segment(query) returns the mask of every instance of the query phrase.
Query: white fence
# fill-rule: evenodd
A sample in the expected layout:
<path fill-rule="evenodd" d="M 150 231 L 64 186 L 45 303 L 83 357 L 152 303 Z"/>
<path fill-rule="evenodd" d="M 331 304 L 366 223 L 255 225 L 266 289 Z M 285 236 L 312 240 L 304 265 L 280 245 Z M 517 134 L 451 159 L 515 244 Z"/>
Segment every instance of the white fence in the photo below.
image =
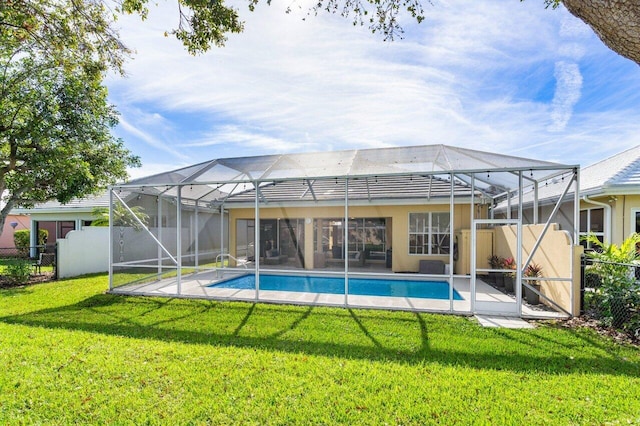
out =
<path fill-rule="evenodd" d="M 63 278 L 76 276 L 90 273 L 107 272 L 109 265 L 108 259 L 109 249 L 109 227 L 85 227 L 84 229 L 69 232 L 64 239 L 57 239 L 58 249 L 58 277 Z"/>

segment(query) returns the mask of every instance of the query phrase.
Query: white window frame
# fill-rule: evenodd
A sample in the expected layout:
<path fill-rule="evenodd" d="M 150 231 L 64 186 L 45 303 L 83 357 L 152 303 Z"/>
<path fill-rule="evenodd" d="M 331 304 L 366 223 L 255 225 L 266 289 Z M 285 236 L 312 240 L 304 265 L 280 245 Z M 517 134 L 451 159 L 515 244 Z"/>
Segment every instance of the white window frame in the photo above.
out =
<path fill-rule="evenodd" d="M 584 236 L 590 235 L 594 235 L 597 237 L 602 237 L 602 241 L 608 241 L 607 230 L 607 213 L 605 207 L 591 207 L 587 208 L 580 209 L 580 213 L 585 212 L 587 217 L 586 226 L 587 231 L 583 232 L 579 231 L 580 242 Z M 603 220 L 603 230 L 600 232 L 595 232 L 591 231 L 591 210 L 602 210 Z M 587 249 L 592 248 L 590 242 L 587 242 Z M 634 228 L 635 226 L 635 220 L 634 222 Z"/>
<path fill-rule="evenodd" d="M 640 214 L 640 208 L 631 208 L 630 213 L 631 213 L 630 217 L 631 221 L 630 233 L 636 232 L 636 215 L 639 214 Z"/>
<path fill-rule="evenodd" d="M 407 252 L 409 256 L 448 256 L 450 253 L 432 253 L 432 238 L 434 234 L 446 234 L 450 239 L 451 216 L 449 211 L 429 211 L 425 212 L 409 212 L 408 217 L 408 226 L 407 233 L 408 237 L 407 244 Z M 428 241 L 426 253 L 411 253 L 411 235 L 423 235 L 423 241 Z M 424 229 L 420 232 L 416 231 L 411 231 L 411 216 L 416 214 L 427 215 L 427 220 L 426 229 Z M 434 229 L 433 222 L 433 214 L 445 214 L 449 216 L 449 225 L 444 229 Z M 450 244 L 449 251 L 451 250 L 451 241 L 448 243 Z"/>

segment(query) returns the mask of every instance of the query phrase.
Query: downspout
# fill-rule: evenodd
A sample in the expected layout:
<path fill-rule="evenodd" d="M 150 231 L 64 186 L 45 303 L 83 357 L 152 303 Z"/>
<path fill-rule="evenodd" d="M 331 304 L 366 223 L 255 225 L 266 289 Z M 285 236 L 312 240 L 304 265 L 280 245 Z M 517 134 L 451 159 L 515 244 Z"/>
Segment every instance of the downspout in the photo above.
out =
<path fill-rule="evenodd" d="M 611 234 L 611 205 L 590 199 L 588 196 L 582 196 L 582 200 L 587 203 L 592 204 L 603 207 L 605 212 L 604 234 L 605 238 L 604 237 L 605 242 L 608 241 L 612 241 Z"/>

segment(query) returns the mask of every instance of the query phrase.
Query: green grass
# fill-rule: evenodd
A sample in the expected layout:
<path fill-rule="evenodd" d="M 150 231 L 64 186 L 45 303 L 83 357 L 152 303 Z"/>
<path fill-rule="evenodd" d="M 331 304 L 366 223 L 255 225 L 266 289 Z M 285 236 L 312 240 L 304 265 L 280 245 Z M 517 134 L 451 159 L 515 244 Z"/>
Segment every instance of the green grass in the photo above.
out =
<path fill-rule="evenodd" d="M 0 291 L 0 424 L 351 424 L 571 424 L 640 423 L 640 355 L 637 348 L 619 346 L 585 329 L 573 330 L 547 325 L 531 330 L 484 329 L 468 318 L 414 313 L 268 305 L 106 295 L 107 279 L 103 275 Z"/>

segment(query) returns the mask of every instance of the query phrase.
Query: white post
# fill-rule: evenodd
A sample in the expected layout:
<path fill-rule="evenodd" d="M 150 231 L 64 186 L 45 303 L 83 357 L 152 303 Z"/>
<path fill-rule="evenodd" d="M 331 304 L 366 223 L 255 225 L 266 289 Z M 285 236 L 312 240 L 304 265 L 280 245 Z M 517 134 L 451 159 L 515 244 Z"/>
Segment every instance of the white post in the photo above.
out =
<path fill-rule="evenodd" d="M 539 186 L 538 181 L 534 181 L 534 191 L 533 212 L 533 225 L 537 225 L 539 221 Z"/>
<path fill-rule="evenodd" d="M 451 171 L 450 178 L 451 182 L 450 191 L 450 226 L 449 259 L 449 292 L 450 308 L 450 312 L 453 312 L 453 299 L 454 291 L 453 268 L 454 270 L 453 257 L 455 240 L 454 229 L 454 175 Z"/>
<path fill-rule="evenodd" d="M 259 301 L 259 288 L 260 284 L 259 280 L 260 272 L 259 274 L 260 262 L 260 212 L 259 207 L 258 186 L 257 182 L 254 182 L 255 192 L 255 213 L 254 236 L 254 251 L 255 273 L 255 299 Z"/>
<path fill-rule="evenodd" d="M 108 227 L 109 231 L 108 258 L 109 267 L 109 291 L 113 290 L 113 189 L 110 185 L 108 189 L 109 195 L 109 223 Z"/>
<path fill-rule="evenodd" d="M 580 223 L 580 186 L 579 177 L 580 173 L 578 169 L 579 168 L 575 168 L 573 178 L 574 176 L 574 227 L 574 245 L 580 244 L 579 235 Z M 611 221 L 610 216 L 608 222 L 604 226 L 611 226 Z M 607 236 L 611 239 L 611 235 Z"/>
<path fill-rule="evenodd" d="M 523 243 L 522 232 L 523 230 L 522 225 L 523 203 L 523 176 L 522 171 L 519 171 L 518 177 L 519 181 L 518 196 L 518 212 L 517 235 L 516 267 L 517 272 L 516 281 L 516 296 L 518 315 L 520 318 L 522 315 L 522 264 Z"/>
<path fill-rule="evenodd" d="M 577 166 L 574 170 L 574 177 L 575 181 L 574 190 L 574 246 L 580 244 L 579 238 L 580 222 L 580 172 Z M 573 284 L 575 271 L 575 268 L 572 266 L 571 271 L 570 299 L 572 302 L 570 311 L 573 316 L 581 312 L 574 312 L 575 303 L 573 303 L 575 297 L 576 297 Z M 608 226 L 611 226 L 611 222 L 610 209 L 609 210 Z M 571 264 L 574 265 L 573 258 L 570 258 Z"/>
<path fill-rule="evenodd" d="M 163 201 L 161 195 L 158 195 L 158 216 L 157 223 L 158 230 L 157 232 L 158 236 L 158 240 L 160 243 L 157 248 L 158 264 L 157 275 L 158 273 L 157 279 L 160 280 L 162 276 L 162 265 L 163 261 L 162 260 L 163 252 L 162 248 L 163 226 L 163 212 L 162 205 Z"/>
<path fill-rule="evenodd" d="M 181 286 L 182 264 L 182 210 L 181 212 L 182 195 L 181 197 L 182 186 L 178 185 L 177 189 L 177 203 L 176 207 L 177 211 L 177 226 L 176 233 L 177 239 L 176 243 L 177 259 L 177 294 L 181 296 Z"/>
<path fill-rule="evenodd" d="M 198 271 L 199 267 L 199 202 L 197 199 L 195 202 L 194 219 L 195 225 L 194 223 L 195 231 L 195 240 L 194 242 L 195 246 L 195 257 L 194 262 L 195 270 Z"/>
<path fill-rule="evenodd" d="M 476 285 L 477 276 L 476 271 L 477 266 L 476 261 L 476 234 L 475 213 L 475 174 L 471 173 L 471 191 L 470 214 L 471 234 L 471 238 L 469 250 L 470 256 L 470 269 L 471 274 L 470 279 L 470 290 L 471 302 L 470 307 L 471 313 L 475 313 Z"/>
<path fill-rule="evenodd" d="M 348 208 L 348 178 L 345 178 L 345 208 L 344 213 L 345 217 L 344 224 L 343 250 L 345 276 L 345 306 L 348 306 L 348 294 L 349 288 L 348 279 L 348 269 L 349 260 L 348 243 L 348 235 L 349 230 L 348 227 L 349 223 L 348 221 L 349 217 Z"/>
<path fill-rule="evenodd" d="M 223 254 L 225 253 L 224 234 L 224 204 L 223 202 L 220 206 L 220 253 Z M 221 263 L 222 261 L 221 267 L 224 267 L 224 256 L 221 256 Z M 230 254 L 230 248 L 229 246 L 228 251 Z M 236 256 L 237 258 L 237 254 L 236 252 Z"/>

